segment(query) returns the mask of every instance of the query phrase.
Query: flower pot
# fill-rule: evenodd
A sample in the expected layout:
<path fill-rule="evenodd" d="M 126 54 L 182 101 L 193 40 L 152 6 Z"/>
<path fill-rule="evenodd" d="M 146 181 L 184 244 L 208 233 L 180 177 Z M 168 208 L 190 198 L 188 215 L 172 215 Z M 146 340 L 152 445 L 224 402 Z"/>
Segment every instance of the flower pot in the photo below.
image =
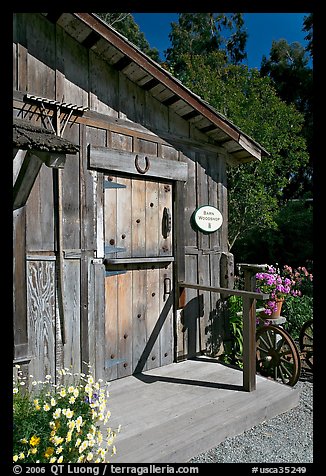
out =
<path fill-rule="evenodd" d="M 273 319 L 278 318 L 280 317 L 281 313 L 282 305 L 284 301 L 284 298 L 276 300 L 277 310 L 273 312 L 269 318 Z"/>
<path fill-rule="evenodd" d="M 277 319 L 280 317 L 281 313 L 282 305 L 284 301 L 284 298 L 280 298 L 282 299 L 276 299 L 276 303 L 277 307 L 276 311 L 272 312 L 273 313 L 269 315 L 263 312 L 260 313 L 260 316 L 265 319 Z"/>

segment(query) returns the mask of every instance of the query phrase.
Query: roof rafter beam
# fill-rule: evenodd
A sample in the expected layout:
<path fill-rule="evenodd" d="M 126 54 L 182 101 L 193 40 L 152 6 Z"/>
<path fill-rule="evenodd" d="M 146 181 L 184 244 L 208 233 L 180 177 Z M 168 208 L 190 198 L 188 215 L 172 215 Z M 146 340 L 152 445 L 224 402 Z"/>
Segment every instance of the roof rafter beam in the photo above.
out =
<path fill-rule="evenodd" d="M 121 71 L 131 64 L 133 61 L 129 57 L 125 56 L 122 57 L 122 58 L 117 61 L 117 62 L 113 64 L 113 66 L 116 70 Z"/>
<path fill-rule="evenodd" d="M 83 40 L 81 44 L 86 48 L 91 49 L 101 38 L 101 36 L 97 33 L 93 31 L 91 31 L 91 33 Z"/>
<path fill-rule="evenodd" d="M 201 133 L 202 132 L 205 133 L 210 132 L 217 129 L 216 125 L 212 124 L 210 125 L 209 125 L 199 129 Z"/>
<path fill-rule="evenodd" d="M 50 22 L 54 24 L 57 23 L 57 22 L 63 13 L 53 12 L 49 13 L 47 13 L 46 17 Z"/>
<path fill-rule="evenodd" d="M 194 110 L 190 112 L 182 116 L 181 116 L 184 120 L 188 121 L 195 118 L 195 117 L 199 117 L 201 115 L 198 111 Z"/>
<path fill-rule="evenodd" d="M 162 100 L 162 104 L 166 106 L 170 106 L 174 104 L 180 100 L 180 97 L 175 94 L 163 101 Z"/>
<path fill-rule="evenodd" d="M 141 86 L 145 91 L 148 91 L 152 89 L 161 83 L 160 82 L 158 79 L 154 78 L 153 78 Z"/>

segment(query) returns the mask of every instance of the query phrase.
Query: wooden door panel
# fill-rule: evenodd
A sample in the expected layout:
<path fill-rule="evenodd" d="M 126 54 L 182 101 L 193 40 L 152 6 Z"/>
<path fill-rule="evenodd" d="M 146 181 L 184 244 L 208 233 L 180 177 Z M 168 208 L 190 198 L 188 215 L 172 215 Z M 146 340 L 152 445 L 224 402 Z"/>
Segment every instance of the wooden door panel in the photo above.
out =
<path fill-rule="evenodd" d="M 160 343 L 161 365 L 162 366 L 169 364 L 173 362 L 174 354 L 173 318 L 173 303 L 174 299 L 173 280 L 173 266 L 171 263 L 168 268 L 163 268 L 159 269 L 160 275 L 159 283 L 160 287 L 160 316 L 159 318 L 162 324 L 160 335 Z M 170 294 L 166 294 L 168 282 L 164 282 L 169 279 L 170 287 L 169 286 Z"/>
<path fill-rule="evenodd" d="M 147 312 L 146 327 L 148 351 L 147 365 L 147 369 L 155 368 L 160 366 L 160 341 L 159 337 L 160 327 L 158 323 L 160 312 L 160 287 L 159 282 L 160 276 L 159 269 L 151 269 L 147 271 Z"/>
<path fill-rule="evenodd" d="M 155 262 L 155 257 L 173 257 L 172 238 L 172 228 L 167 234 L 163 218 L 165 208 L 172 214 L 173 204 L 173 184 L 135 177 L 127 177 L 111 176 L 110 182 L 105 189 L 105 223 L 104 227 L 106 251 L 107 258 L 116 258 L 115 264 L 108 265 L 105 281 L 105 359 L 106 379 L 111 380 L 168 364 L 173 361 L 173 264 Z M 144 258 L 136 263 L 123 262 L 127 258 Z M 145 260 L 151 258 L 151 263 Z"/>
<path fill-rule="evenodd" d="M 138 257 L 145 256 L 146 232 L 146 212 L 145 207 L 146 189 L 144 181 L 142 180 L 133 179 L 132 184 L 131 218 L 132 228 L 132 236 L 131 257 Z"/>
<path fill-rule="evenodd" d="M 129 375 L 135 372 L 156 368 L 173 362 L 173 267 L 172 263 L 167 267 L 152 266 L 141 269 L 128 270 L 125 274 L 109 276 L 105 278 L 105 297 L 106 301 L 105 314 L 105 358 L 106 378 L 111 380 Z M 165 280 L 170 280 L 170 286 L 166 285 Z"/>
<path fill-rule="evenodd" d="M 135 178 L 131 179 L 111 176 L 111 184 L 117 184 L 126 188 L 105 188 L 105 244 L 107 248 L 124 248 L 124 251 L 120 250 L 117 254 L 109 253 L 112 258 L 169 256 L 173 255 L 172 243 L 173 229 L 173 222 L 171 214 L 171 229 L 168 236 L 164 236 L 163 216 L 165 207 L 172 215 L 172 184 L 162 183 Z"/>
<path fill-rule="evenodd" d="M 117 276 L 117 300 L 118 322 L 118 349 L 117 356 L 118 360 L 117 367 L 117 377 L 119 378 L 132 374 L 132 315 L 131 311 L 132 307 L 132 272 L 128 272 Z"/>
<path fill-rule="evenodd" d="M 117 193 L 121 194 L 122 189 L 112 188 L 104 188 L 104 226 L 105 248 L 105 253 L 108 254 L 108 247 L 116 248 L 117 239 L 117 225 L 116 227 L 117 219 Z M 117 177 L 109 177 L 111 178 L 110 182 L 113 184 L 117 183 Z M 117 256 L 116 253 L 109 253 L 112 258 Z"/>
<path fill-rule="evenodd" d="M 145 199 L 146 221 L 146 257 L 158 256 L 159 246 L 158 238 L 160 233 L 159 212 L 158 188 L 159 184 L 156 182 L 152 182 L 148 181 L 146 184 L 146 195 Z"/>
<path fill-rule="evenodd" d="M 116 275 L 105 277 L 105 362 L 106 378 L 109 380 L 113 380 L 117 378 L 118 347 L 118 317 L 117 282 L 118 276 Z"/>
<path fill-rule="evenodd" d="M 118 189 L 116 206 L 117 210 L 116 235 L 116 246 L 119 248 L 125 248 L 125 251 L 119 252 L 117 256 L 121 258 L 131 256 L 131 244 L 132 240 L 131 237 L 132 233 L 131 212 L 132 208 L 131 203 L 131 187 L 132 181 L 128 178 L 119 178 L 119 184 L 123 185 L 127 188 Z"/>
<path fill-rule="evenodd" d="M 132 270 L 133 276 L 133 292 L 132 315 L 132 325 L 133 339 L 132 358 L 133 362 L 132 369 L 133 373 L 137 367 L 141 368 L 141 360 L 144 359 L 144 353 L 147 340 L 147 328 L 146 330 L 148 312 L 147 307 L 147 296 L 144 291 L 147 287 L 147 269 Z"/>

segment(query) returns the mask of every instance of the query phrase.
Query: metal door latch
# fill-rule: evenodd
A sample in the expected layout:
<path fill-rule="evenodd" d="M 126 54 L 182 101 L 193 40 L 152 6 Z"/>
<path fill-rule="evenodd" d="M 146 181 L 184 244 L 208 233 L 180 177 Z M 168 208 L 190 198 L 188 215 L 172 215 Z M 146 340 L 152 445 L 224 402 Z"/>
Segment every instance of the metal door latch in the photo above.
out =
<path fill-rule="evenodd" d="M 171 292 L 171 279 L 169 277 L 165 277 L 164 280 L 164 289 L 163 300 L 165 301 L 170 294 Z"/>
<path fill-rule="evenodd" d="M 170 209 L 166 207 L 164 207 L 162 221 L 162 234 L 164 238 L 167 238 L 170 234 L 172 227 L 172 219 Z"/>

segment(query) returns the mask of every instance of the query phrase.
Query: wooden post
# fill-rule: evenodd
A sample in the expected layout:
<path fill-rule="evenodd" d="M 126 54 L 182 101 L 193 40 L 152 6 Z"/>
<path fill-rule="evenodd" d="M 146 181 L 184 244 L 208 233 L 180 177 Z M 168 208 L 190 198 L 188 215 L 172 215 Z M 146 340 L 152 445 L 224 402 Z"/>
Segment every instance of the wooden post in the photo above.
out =
<path fill-rule="evenodd" d="M 244 390 L 250 392 L 256 390 L 256 300 L 251 297 L 244 297 L 243 298 L 243 384 Z M 260 270 L 265 269 L 266 265 L 260 265 L 242 264 L 240 265 L 244 272 L 244 281 L 245 290 L 253 292 L 255 291 L 255 273 Z"/>
<path fill-rule="evenodd" d="M 256 324 L 256 300 L 249 297 L 244 297 L 243 300 L 243 384 L 244 390 L 250 392 L 256 390 L 256 336 L 255 332 Z"/>

